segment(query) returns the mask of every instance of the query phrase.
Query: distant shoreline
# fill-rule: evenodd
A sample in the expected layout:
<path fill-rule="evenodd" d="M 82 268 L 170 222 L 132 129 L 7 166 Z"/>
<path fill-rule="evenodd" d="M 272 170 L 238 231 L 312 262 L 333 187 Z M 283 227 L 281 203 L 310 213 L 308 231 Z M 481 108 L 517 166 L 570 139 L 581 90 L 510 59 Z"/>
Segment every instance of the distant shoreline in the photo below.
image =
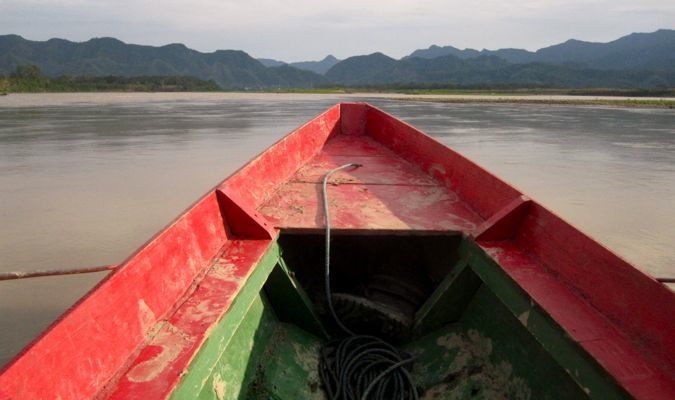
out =
<path fill-rule="evenodd" d="M 675 97 L 594 96 L 551 94 L 499 94 L 495 93 L 437 94 L 412 94 L 389 92 L 289 92 L 285 91 L 253 92 L 244 91 L 234 92 L 218 91 L 214 92 L 116 91 L 85 91 L 83 92 L 33 92 L 11 93 L 0 97 L 0 106 L 19 107 L 26 107 L 43 105 L 76 103 L 84 101 L 99 101 L 111 103 L 152 100 L 159 97 L 180 99 L 185 97 L 208 98 L 241 99 L 263 97 L 287 100 L 302 98 L 331 97 L 339 101 L 344 99 L 356 101 L 366 101 L 370 99 L 378 99 L 395 101 L 461 104 L 503 104 L 526 105 L 595 106 L 630 108 L 675 109 Z"/>
<path fill-rule="evenodd" d="M 469 104 L 514 104 L 537 105 L 564 105 L 587 106 L 606 106 L 626 108 L 646 108 L 675 109 L 675 98 L 649 98 L 627 97 L 606 97 L 584 96 L 557 96 L 535 95 L 450 95 L 439 96 L 435 95 L 423 96 L 412 96 L 401 96 L 391 98 L 394 100 L 418 102 L 448 103 Z"/>

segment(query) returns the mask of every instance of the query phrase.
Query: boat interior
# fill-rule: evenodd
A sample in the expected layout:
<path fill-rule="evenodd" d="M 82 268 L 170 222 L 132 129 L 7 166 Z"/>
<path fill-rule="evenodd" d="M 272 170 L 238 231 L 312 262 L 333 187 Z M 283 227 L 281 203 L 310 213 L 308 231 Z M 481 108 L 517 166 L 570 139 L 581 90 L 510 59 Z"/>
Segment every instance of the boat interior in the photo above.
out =
<path fill-rule="evenodd" d="M 342 333 L 326 307 L 329 297 L 340 320 L 354 332 L 382 337 L 414 360 L 406 368 L 421 399 L 572 399 L 659 398 L 675 389 L 675 321 L 651 305 L 675 308 L 673 293 L 508 184 L 409 125 L 365 103 L 340 103 L 288 135 L 212 190 L 133 255 L 4 370 L 0 380 L 13 394 L 45 395 L 30 384 L 35 379 L 47 380 L 63 398 L 327 399 L 318 369 L 322 348 Z M 343 169 L 330 177 L 327 188 L 331 227 L 331 291 L 325 293 L 325 220 L 321 182 L 328 171 L 347 163 L 359 163 L 360 167 Z M 54 361 L 66 353 L 73 365 Z M 78 343 L 73 332 L 93 339 Z M 46 373 L 59 367 L 59 379 Z"/>
<path fill-rule="evenodd" d="M 515 315 L 468 265 L 469 243 L 459 234 L 380 234 L 351 232 L 334 236 L 332 243 L 332 295 L 338 317 L 353 331 L 383 337 L 415 360 L 408 370 L 422 399 L 535 399 L 586 398 L 589 394 L 531 333 L 526 326 L 529 314 Z M 327 312 L 323 280 L 324 234 L 318 233 L 282 234 L 279 239 L 280 260 L 251 303 L 246 320 L 234 334 L 229 348 L 224 353 L 223 365 L 238 365 L 237 360 L 247 359 L 246 368 L 237 369 L 239 377 L 233 386 L 229 369 L 221 370 L 203 390 L 223 393 L 222 398 L 273 399 L 326 399 L 318 372 L 321 348 L 331 338 L 342 334 Z M 598 381 L 593 389 L 604 391 L 605 398 L 622 397 L 622 392 L 603 371 L 579 353 L 579 362 L 575 363 L 576 373 L 595 374 Z M 533 312 L 532 319 L 540 317 Z"/>

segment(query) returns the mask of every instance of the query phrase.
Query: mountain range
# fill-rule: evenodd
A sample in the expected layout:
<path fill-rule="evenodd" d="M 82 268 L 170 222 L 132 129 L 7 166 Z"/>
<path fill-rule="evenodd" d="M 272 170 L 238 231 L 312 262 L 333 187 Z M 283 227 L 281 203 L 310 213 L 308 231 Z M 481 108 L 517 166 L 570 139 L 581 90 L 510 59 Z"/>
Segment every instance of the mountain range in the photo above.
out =
<path fill-rule="evenodd" d="M 61 39 L 52 39 L 43 42 L 27 40 L 17 35 L 0 36 L 0 74 L 10 74 L 20 65 L 30 64 L 38 66 L 42 72 L 49 76 L 71 75 L 100 76 L 108 75 L 127 76 L 139 76 L 184 75 L 217 82 L 223 89 L 258 89 L 274 87 L 311 87 L 325 81 L 322 76 L 285 65 L 269 68 L 244 52 L 236 50 L 220 50 L 210 53 L 202 53 L 188 48 L 182 44 L 171 44 L 159 47 L 128 44 L 113 38 L 96 38 L 85 42 L 77 43 Z"/>
<path fill-rule="evenodd" d="M 667 71 L 633 70 L 603 70 L 574 66 L 537 63 L 511 63 L 495 56 L 481 56 L 473 58 L 463 59 L 450 55 L 429 59 L 416 57 L 400 60 L 396 60 L 381 53 L 370 54 L 372 55 L 352 57 L 338 64 L 326 73 L 325 78 L 332 82 L 338 82 L 347 86 L 390 86 L 403 83 L 434 84 L 441 82 L 473 87 L 515 86 L 522 87 L 569 87 L 573 88 L 592 87 L 615 88 L 642 88 L 671 87 L 675 86 L 675 68 Z"/>
<path fill-rule="evenodd" d="M 675 65 L 675 30 L 662 29 L 652 33 L 634 33 L 607 43 L 596 43 L 571 39 L 563 43 L 543 48 L 533 52 L 521 49 L 478 50 L 472 49 L 461 50 L 451 46 L 442 47 L 434 45 L 426 49 L 416 50 L 404 58 L 425 58 L 430 59 L 448 55 L 452 55 L 462 59 L 476 58 L 482 56 L 495 56 L 512 63 L 522 63 L 537 62 L 555 64 L 576 64 L 595 69 L 649 69 L 653 70 L 672 69 Z"/>
<path fill-rule="evenodd" d="M 507 85 L 521 86 L 646 88 L 675 86 L 675 30 L 663 30 L 650 33 L 634 33 L 608 43 L 595 43 L 572 40 L 532 52 L 520 49 L 481 50 L 467 49 L 461 50 L 451 46 L 435 46 L 417 50 L 399 60 L 377 53 L 339 60 L 330 55 L 320 61 L 288 63 L 270 59 L 256 59 L 241 50 L 220 50 L 206 54 L 190 49 L 182 44 L 171 44 L 159 47 L 128 44 L 113 38 L 96 38 L 80 43 L 65 40 L 31 41 L 16 35 L 0 35 L 0 74 L 10 75 L 19 65 L 36 65 L 48 76 L 70 75 L 75 76 L 143 76 L 180 75 L 215 81 L 224 89 L 308 88 L 329 85 L 357 86 L 411 84 L 446 84 L 462 86 L 484 86 Z"/>

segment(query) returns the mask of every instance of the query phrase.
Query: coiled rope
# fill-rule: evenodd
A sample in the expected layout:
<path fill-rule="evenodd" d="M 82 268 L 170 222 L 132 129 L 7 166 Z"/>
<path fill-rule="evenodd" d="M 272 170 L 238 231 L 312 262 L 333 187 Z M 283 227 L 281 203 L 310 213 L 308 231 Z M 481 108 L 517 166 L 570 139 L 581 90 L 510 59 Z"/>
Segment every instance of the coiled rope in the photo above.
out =
<path fill-rule="evenodd" d="M 356 334 L 346 327 L 338 317 L 332 304 L 330 284 L 330 220 L 327 184 L 329 177 L 334 173 L 344 169 L 361 167 L 361 164 L 349 163 L 331 170 L 324 176 L 322 188 L 325 223 L 325 292 L 328 308 L 332 318 L 346 337 L 328 342 L 321 350 L 319 366 L 320 376 L 329 399 L 334 400 L 382 400 L 386 399 L 403 400 L 419 398 L 416 388 L 408 371 L 405 366 L 413 362 L 413 358 L 402 353 L 390 344 L 379 338 L 373 336 Z"/>

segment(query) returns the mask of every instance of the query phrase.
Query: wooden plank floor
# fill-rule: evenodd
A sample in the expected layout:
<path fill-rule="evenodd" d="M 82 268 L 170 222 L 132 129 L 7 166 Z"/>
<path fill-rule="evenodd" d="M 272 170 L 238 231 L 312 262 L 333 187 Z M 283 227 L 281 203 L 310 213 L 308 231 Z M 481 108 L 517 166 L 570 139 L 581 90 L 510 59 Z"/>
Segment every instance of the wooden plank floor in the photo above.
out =
<path fill-rule="evenodd" d="M 399 157 L 385 147 L 368 137 L 340 135 L 330 140 L 319 154 L 298 170 L 293 177 L 278 190 L 272 198 L 261 206 L 259 211 L 279 229 L 308 230 L 324 228 L 323 203 L 321 185 L 325 173 L 338 166 L 349 163 L 360 163 L 363 167 L 339 171 L 330 178 L 329 192 L 332 227 L 336 229 L 357 230 L 368 229 L 472 232 L 483 220 L 452 192 L 443 187 L 414 165 Z"/>

